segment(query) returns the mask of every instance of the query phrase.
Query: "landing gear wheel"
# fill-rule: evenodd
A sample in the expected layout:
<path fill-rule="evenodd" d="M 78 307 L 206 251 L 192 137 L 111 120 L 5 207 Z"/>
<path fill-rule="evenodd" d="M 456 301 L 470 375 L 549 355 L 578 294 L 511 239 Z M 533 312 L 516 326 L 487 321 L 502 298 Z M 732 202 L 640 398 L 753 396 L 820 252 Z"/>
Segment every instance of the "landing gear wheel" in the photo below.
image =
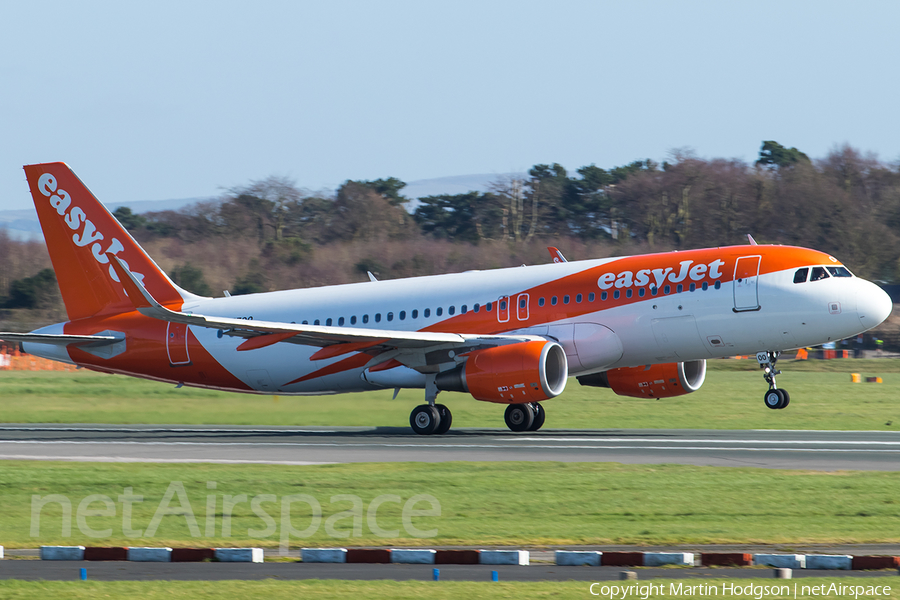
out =
<path fill-rule="evenodd" d="M 452 415 L 449 409 L 444 404 L 436 404 L 435 407 L 438 411 L 440 421 L 438 426 L 434 432 L 434 434 L 441 435 L 447 433 L 451 427 L 452 421 Z"/>
<path fill-rule="evenodd" d="M 780 387 L 779 391 L 781 391 L 784 397 L 784 402 L 782 406 L 779 408 L 785 408 L 789 405 L 790 401 L 790 396 L 787 390 Z"/>
<path fill-rule="evenodd" d="M 505 411 L 505 421 L 510 430 L 517 432 L 523 432 L 529 430 L 534 421 L 535 413 L 529 404 L 510 404 Z"/>
<path fill-rule="evenodd" d="M 783 390 L 774 388 L 767 391 L 764 396 L 764 401 L 767 407 L 771 409 L 782 409 L 786 404 L 786 396 Z"/>
<path fill-rule="evenodd" d="M 440 426 L 440 413 L 436 407 L 428 405 L 418 405 L 412 412 L 410 416 L 410 424 L 414 432 L 421 435 L 432 435 Z"/>
<path fill-rule="evenodd" d="M 543 407 L 540 403 L 535 402 L 531 404 L 532 409 L 534 413 L 534 419 L 531 425 L 528 430 L 531 431 L 536 431 L 541 428 L 545 421 L 546 413 Z"/>

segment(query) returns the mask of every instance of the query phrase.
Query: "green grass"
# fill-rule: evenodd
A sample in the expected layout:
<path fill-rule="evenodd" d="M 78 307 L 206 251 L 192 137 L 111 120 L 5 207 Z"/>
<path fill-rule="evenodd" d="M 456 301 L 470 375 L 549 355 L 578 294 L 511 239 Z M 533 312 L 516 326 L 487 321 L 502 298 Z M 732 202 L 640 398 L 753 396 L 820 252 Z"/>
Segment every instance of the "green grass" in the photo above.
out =
<path fill-rule="evenodd" d="M 900 360 L 849 360 L 821 361 L 783 361 L 778 364 L 785 371 L 777 381 L 791 392 L 792 403 L 786 410 L 766 410 L 761 400 L 766 387 L 755 360 L 710 361 L 706 383 L 698 392 L 680 397 L 656 400 L 621 397 L 608 390 L 581 386 L 571 378 L 563 395 L 545 402 L 547 417 L 545 428 L 652 428 L 900 430 Z M 13 423 L 180 423 L 185 424 L 407 426 L 410 409 L 424 400 L 421 390 L 404 390 L 392 401 L 392 390 L 316 397 L 262 396 L 186 388 L 177 389 L 172 385 L 125 377 L 80 371 L 75 373 L 47 372 L 0 372 L 0 422 Z M 451 408 L 455 427 L 503 427 L 503 406 L 474 400 L 470 395 L 444 392 L 439 399 Z M 850 383 L 850 372 L 883 376 L 883 384 Z"/>
<path fill-rule="evenodd" d="M 291 536 L 289 546 L 364 546 L 507 545 L 530 546 L 607 544 L 796 543 L 900 543 L 900 472 L 816 472 L 667 465 L 626 465 L 611 463 L 381 463 L 308 466 L 42 462 L 38 461 L 1 461 L 0 466 L 0 541 L 8 547 L 34 547 L 44 544 L 167 546 L 261 546 L 274 548 L 280 545 L 282 497 L 302 493 L 315 498 L 322 506 L 320 526 L 307 537 Z M 417 494 L 431 494 L 440 504 L 440 516 L 416 516 L 410 522 L 420 530 L 438 529 L 433 538 L 417 538 L 403 525 L 401 503 L 387 502 L 377 510 L 377 528 L 399 531 L 394 538 L 377 534 L 367 517 L 373 498 L 391 493 L 404 503 Z M 154 536 L 124 534 L 123 505 L 118 499 L 127 486 L 144 501 L 133 505 L 131 529 L 146 530 L 171 482 L 183 482 L 190 507 L 174 497 Z M 52 494 L 68 497 L 72 510 L 72 533 L 64 537 L 60 504 L 48 504 L 43 508 L 38 535 L 32 536 L 32 495 L 42 497 Z M 230 537 L 222 535 L 224 494 L 248 496 L 233 512 Z M 266 528 L 263 520 L 248 504 L 258 494 L 271 494 L 273 502 L 260 505 L 273 519 L 271 532 L 247 532 Z M 293 528 L 303 531 L 312 523 L 309 505 L 297 502 L 291 510 Z M 115 514 L 104 515 L 102 501 L 82 506 L 83 526 L 75 519 L 79 505 L 88 495 L 106 495 L 114 504 Z M 338 495 L 355 495 L 361 499 L 359 526 L 354 532 L 355 519 L 346 513 L 354 504 Z M 214 527 L 206 537 L 208 495 L 215 495 Z M 186 513 L 193 513 L 200 529 L 191 533 Z M 89 531 L 111 530 L 93 538 Z M 217 483 L 212 491 L 206 482 Z"/>
<path fill-rule="evenodd" d="M 458 599 L 541 599 L 550 598 L 561 600 L 590 598 L 590 582 L 567 581 L 562 582 L 424 582 L 307 580 L 287 581 L 266 580 L 262 581 L 186 581 L 46 582 L 0 581 L 0 596 L 11 600 L 23 598 L 66 599 L 93 599 L 98 597 L 143 598 L 266 598 L 272 600 L 312 597 L 321 600 L 349 598 L 415 600 L 427 597 L 431 600 Z M 743 588 L 750 586 L 788 586 L 788 594 L 776 594 L 761 596 L 767 598 L 853 598 L 852 594 L 811 594 L 804 587 L 839 585 L 850 586 L 890 586 L 889 594 L 860 594 L 859 598 L 897 599 L 900 588 L 891 578 L 865 579 L 835 576 L 827 578 L 804 578 L 792 581 L 768 579 L 657 579 L 632 582 L 604 582 L 600 585 L 619 586 L 630 585 L 634 586 L 663 585 L 663 594 L 649 594 L 649 598 L 681 598 L 687 586 L 705 585 L 715 587 L 718 593 L 712 596 L 701 593 L 689 595 L 699 599 L 728 597 L 741 598 L 757 598 L 753 589 L 749 595 L 726 595 L 723 584 Z M 681 594 L 673 594 L 672 585 L 683 585 Z M 642 598 L 640 593 L 628 597 Z M 797 594 L 792 593 L 796 584 Z"/>

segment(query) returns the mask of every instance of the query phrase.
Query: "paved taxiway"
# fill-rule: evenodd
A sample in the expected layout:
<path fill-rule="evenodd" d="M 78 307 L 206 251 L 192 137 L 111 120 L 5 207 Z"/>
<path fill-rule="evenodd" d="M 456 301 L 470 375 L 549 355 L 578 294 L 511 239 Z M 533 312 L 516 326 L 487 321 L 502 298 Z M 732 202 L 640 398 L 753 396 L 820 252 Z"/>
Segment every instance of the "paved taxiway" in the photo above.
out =
<path fill-rule="evenodd" d="M 700 430 L 551 430 L 519 434 L 503 429 L 455 429 L 443 436 L 417 436 L 407 428 L 258 427 L 153 425 L 31 425 L 0 426 L 0 459 L 21 459 L 132 462 L 177 462 L 307 464 L 366 462 L 518 461 L 613 462 L 644 464 L 670 463 L 700 465 L 827 470 L 900 470 L 900 432 L 852 431 Z"/>

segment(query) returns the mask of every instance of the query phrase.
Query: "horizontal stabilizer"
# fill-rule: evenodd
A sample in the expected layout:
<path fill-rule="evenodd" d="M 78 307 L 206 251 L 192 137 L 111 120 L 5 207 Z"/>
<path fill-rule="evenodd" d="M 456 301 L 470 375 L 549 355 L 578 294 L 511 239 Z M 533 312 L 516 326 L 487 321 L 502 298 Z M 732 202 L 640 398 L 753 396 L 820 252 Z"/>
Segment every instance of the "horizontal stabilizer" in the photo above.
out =
<path fill-rule="evenodd" d="M 34 333 L 22 333 L 0 332 L 0 340 L 11 342 L 20 342 L 49 344 L 61 346 L 90 344 L 93 345 L 102 345 L 111 344 L 122 340 L 113 336 L 93 335 L 40 334 Z"/>

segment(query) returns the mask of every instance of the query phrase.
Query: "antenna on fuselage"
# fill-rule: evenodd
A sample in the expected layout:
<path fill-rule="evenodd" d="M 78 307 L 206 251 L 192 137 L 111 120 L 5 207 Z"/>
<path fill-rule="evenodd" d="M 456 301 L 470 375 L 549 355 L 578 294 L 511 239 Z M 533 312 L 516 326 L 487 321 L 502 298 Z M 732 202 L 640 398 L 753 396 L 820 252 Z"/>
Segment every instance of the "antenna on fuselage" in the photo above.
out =
<path fill-rule="evenodd" d="M 753 238 L 751 234 L 747 234 L 747 237 L 750 245 L 758 245 L 754 238 Z"/>

